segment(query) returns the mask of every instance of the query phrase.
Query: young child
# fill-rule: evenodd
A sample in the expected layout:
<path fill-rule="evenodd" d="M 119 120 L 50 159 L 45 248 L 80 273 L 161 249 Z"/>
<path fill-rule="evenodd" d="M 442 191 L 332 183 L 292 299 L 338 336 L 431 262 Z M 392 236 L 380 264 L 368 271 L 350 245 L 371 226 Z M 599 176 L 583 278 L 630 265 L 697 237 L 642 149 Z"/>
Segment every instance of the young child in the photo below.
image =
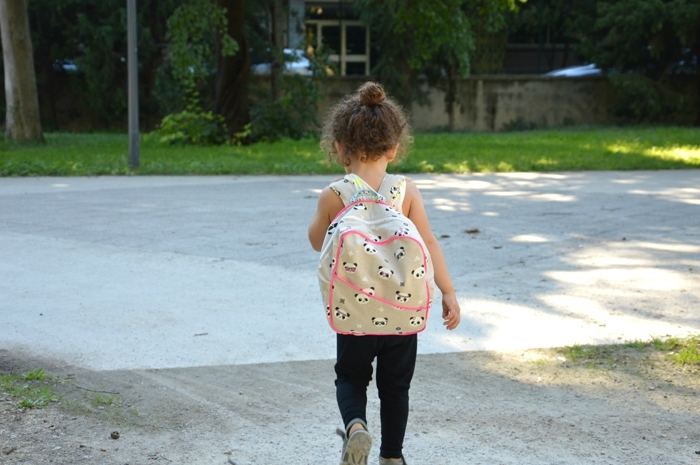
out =
<path fill-rule="evenodd" d="M 372 361 L 377 358 L 376 378 L 380 401 L 381 434 L 380 465 L 405 464 L 402 451 L 409 409 L 409 389 L 414 371 L 417 349 L 417 335 L 355 335 L 337 334 L 336 397 L 346 430 L 338 433 L 345 439 L 341 465 L 367 464 L 372 441 L 368 431 L 366 416 L 366 389 L 372 377 Z M 387 98 L 381 85 L 369 82 L 361 86 L 357 92 L 342 101 L 333 108 L 324 127 L 321 145 L 329 154 L 329 158 L 344 166 L 348 178 L 363 191 L 378 193 L 385 178 L 387 165 L 408 148 L 411 138 L 405 115 L 399 106 Z M 442 251 L 430 227 L 420 192 L 410 180 L 401 177 L 399 199 L 392 199 L 398 207 L 416 226 L 429 252 L 433 265 L 435 282 L 442 294 L 443 323 L 448 330 L 456 329 L 460 321 L 460 309 Z M 309 226 L 308 235 L 313 249 L 320 251 L 331 222 L 345 206 L 337 191 L 329 186 L 322 191 L 316 212 Z"/>

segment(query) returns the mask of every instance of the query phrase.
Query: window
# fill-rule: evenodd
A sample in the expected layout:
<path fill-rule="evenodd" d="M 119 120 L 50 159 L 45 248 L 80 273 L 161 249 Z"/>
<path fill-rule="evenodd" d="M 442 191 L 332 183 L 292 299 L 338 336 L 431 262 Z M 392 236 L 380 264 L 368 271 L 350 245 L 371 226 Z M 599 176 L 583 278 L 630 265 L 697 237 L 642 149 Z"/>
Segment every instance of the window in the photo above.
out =
<path fill-rule="evenodd" d="M 370 36 L 368 28 L 359 20 L 345 18 L 356 18 L 351 8 L 345 5 L 319 3 L 319 4 L 307 4 L 306 15 L 306 38 L 312 49 L 323 46 L 331 51 L 330 60 L 336 63 L 340 75 L 368 75 L 370 70 Z"/>

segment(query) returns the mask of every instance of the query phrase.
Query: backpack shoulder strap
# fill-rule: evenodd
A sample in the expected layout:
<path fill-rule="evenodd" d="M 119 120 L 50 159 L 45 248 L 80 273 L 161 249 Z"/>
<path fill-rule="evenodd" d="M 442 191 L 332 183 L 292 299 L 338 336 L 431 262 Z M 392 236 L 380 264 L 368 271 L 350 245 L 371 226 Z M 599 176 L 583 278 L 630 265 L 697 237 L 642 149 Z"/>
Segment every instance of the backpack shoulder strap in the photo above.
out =
<path fill-rule="evenodd" d="M 353 174 L 347 174 L 345 177 L 330 184 L 330 188 L 339 196 L 346 206 L 358 200 L 379 200 L 388 204 L 400 211 L 405 194 L 406 181 L 404 176 L 398 175 L 387 174 L 383 180 L 378 192 L 374 190 L 369 186 L 359 177 Z"/>
<path fill-rule="evenodd" d="M 385 177 L 379 190 L 379 194 L 385 198 L 385 202 L 389 204 L 401 213 L 402 209 L 402 206 L 406 191 L 406 177 L 402 175 L 388 174 Z"/>

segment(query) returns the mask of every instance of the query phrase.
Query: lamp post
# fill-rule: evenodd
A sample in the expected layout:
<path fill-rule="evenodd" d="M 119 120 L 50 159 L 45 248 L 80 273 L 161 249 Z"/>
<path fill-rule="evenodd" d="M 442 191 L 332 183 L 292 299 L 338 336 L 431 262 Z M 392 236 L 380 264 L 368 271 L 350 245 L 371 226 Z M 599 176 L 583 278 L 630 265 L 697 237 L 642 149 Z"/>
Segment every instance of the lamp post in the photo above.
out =
<path fill-rule="evenodd" d="M 140 162 L 139 139 L 138 93 L 138 75 L 137 44 L 137 27 L 136 0 L 127 0 L 127 43 L 128 51 L 127 55 L 128 73 L 128 109 L 129 155 L 129 166 L 135 168 L 139 166 Z"/>

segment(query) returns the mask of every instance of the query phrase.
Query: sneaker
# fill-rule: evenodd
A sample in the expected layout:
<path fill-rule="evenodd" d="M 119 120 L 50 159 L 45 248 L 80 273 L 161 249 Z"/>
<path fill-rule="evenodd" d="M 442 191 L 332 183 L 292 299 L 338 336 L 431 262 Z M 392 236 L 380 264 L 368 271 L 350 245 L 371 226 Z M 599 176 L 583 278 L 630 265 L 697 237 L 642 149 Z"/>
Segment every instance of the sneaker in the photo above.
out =
<path fill-rule="evenodd" d="M 366 429 L 361 429 L 354 432 L 348 437 L 346 432 L 339 429 L 336 431 L 343 439 L 343 448 L 341 456 L 341 461 L 340 465 L 367 465 L 372 444 L 372 438 Z M 361 422 L 365 428 L 366 428 L 365 422 Z M 351 422 L 350 427 L 355 422 Z"/>

